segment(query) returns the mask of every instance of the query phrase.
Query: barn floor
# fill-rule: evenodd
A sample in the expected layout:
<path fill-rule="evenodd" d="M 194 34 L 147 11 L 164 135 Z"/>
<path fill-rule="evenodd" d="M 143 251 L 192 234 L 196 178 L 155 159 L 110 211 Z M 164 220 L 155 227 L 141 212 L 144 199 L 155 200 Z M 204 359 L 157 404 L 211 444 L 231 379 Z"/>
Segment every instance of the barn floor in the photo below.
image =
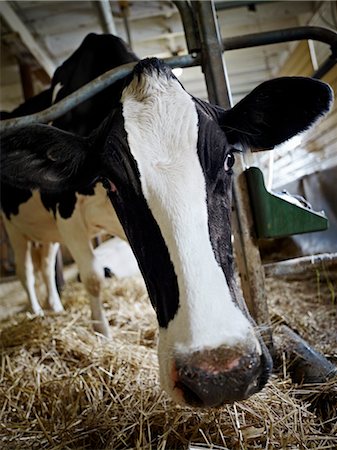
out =
<path fill-rule="evenodd" d="M 111 342 L 94 334 L 91 329 L 88 302 L 82 284 L 73 280 L 77 270 L 73 267 L 67 275 L 69 280 L 63 294 L 63 302 L 67 312 L 62 315 L 50 314 L 43 318 L 35 317 L 24 311 L 25 301 L 18 284 L 0 285 L 1 318 L 0 411 L 0 448 L 15 449 L 180 449 L 212 448 L 225 449 L 337 449 L 336 384 L 332 382 L 320 387 L 297 386 L 291 383 L 286 370 L 274 375 L 264 390 L 247 401 L 205 412 L 177 406 L 159 389 L 156 350 L 157 329 L 155 315 L 149 303 L 142 279 L 129 249 L 117 241 L 113 244 L 115 248 L 114 264 L 108 264 L 119 277 L 105 281 L 104 302 L 112 331 Z M 337 280 L 336 271 L 320 273 L 308 273 L 299 280 L 268 278 L 266 285 L 273 323 L 286 322 L 333 362 L 337 364 L 337 323 L 336 304 Z M 323 390 L 329 406 L 324 417 L 312 407 L 313 393 L 318 395 Z M 103 246 L 101 258 L 105 258 L 107 253 Z"/>

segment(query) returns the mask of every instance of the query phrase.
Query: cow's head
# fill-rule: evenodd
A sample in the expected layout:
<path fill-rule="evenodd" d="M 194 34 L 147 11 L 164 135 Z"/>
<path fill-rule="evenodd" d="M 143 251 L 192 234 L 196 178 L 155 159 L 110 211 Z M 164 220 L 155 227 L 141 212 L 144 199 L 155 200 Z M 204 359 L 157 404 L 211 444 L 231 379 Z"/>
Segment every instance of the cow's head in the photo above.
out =
<path fill-rule="evenodd" d="M 113 68 L 132 62 L 136 62 L 140 59 L 130 50 L 128 45 L 118 37 L 110 34 L 99 34 L 91 33 L 86 36 L 81 44 L 76 50 L 62 65 L 58 67 L 52 79 L 51 89 L 53 93 L 53 102 L 58 101 L 69 95 L 81 87 Z M 53 126 L 85 136 L 92 132 L 110 112 L 113 106 L 117 105 L 124 82 L 123 80 L 119 80 L 100 93 L 83 102 L 53 122 Z"/>
<path fill-rule="evenodd" d="M 152 58 L 138 64 L 122 95 L 120 105 L 94 134 L 84 139 L 48 126 L 37 125 L 7 134 L 3 138 L 2 175 L 7 182 L 53 191 L 73 189 L 98 177 L 103 177 L 112 203 L 116 210 L 141 268 L 160 326 L 159 357 L 162 385 L 177 402 L 208 407 L 246 398 L 263 387 L 271 371 L 271 358 L 246 310 L 242 307 L 233 278 L 230 217 L 232 170 L 236 148 L 248 146 L 261 149 L 269 149 L 305 129 L 329 108 L 332 95 L 328 86 L 316 80 L 301 78 L 283 78 L 264 83 L 232 109 L 225 111 L 192 97 L 186 92 L 167 66 Z"/>

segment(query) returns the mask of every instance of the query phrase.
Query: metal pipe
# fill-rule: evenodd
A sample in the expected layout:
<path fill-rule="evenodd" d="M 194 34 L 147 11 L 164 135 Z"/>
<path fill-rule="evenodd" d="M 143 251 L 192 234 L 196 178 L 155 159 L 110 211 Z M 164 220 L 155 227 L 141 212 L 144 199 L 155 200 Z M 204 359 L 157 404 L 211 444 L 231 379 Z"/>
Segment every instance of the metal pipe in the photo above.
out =
<path fill-rule="evenodd" d="M 235 50 L 259 46 L 301 40 L 315 40 L 330 45 L 332 54 L 326 60 L 314 73 L 311 77 L 316 78 L 322 78 L 337 62 L 337 33 L 329 29 L 311 26 L 305 26 L 301 27 L 291 28 L 284 29 L 232 37 L 222 39 L 223 51 Z"/>
<path fill-rule="evenodd" d="M 319 79 L 321 78 L 328 72 L 332 69 L 337 62 L 337 56 L 331 55 L 322 63 L 322 65 L 313 73 L 312 77 L 315 78 Z"/>
<path fill-rule="evenodd" d="M 129 2 L 126 0 L 120 0 L 119 3 L 118 1 L 122 16 L 128 44 L 129 44 L 130 48 L 132 48 L 132 41 L 128 18 L 129 14 Z"/>
<path fill-rule="evenodd" d="M 117 32 L 114 20 L 111 9 L 109 0 L 99 0 L 93 2 L 96 7 L 97 7 L 99 15 L 102 28 L 104 33 L 109 33 L 117 36 Z"/>
<path fill-rule="evenodd" d="M 2 131 L 23 127 L 35 123 L 47 123 L 56 119 L 86 100 L 100 92 L 115 82 L 129 75 L 137 63 L 132 62 L 113 69 L 105 73 L 94 80 L 88 83 L 64 99 L 41 112 L 25 116 L 18 118 L 1 121 L 0 127 Z M 172 68 L 177 67 L 188 67 L 200 65 L 200 55 L 184 55 L 182 56 L 176 56 L 169 58 L 163 60 Z"/>
<path fill-rule="evenodd" d="M 127 13 L 128 12 L 124 9 L 123 8 L 122 13 L 123 21 L 126 33 L 128 43 L 130 47 L 131 49 L 132 47 L 132 42 L 131 33 L 130 29 L 129 24 Z"/>
<path fill-rule="evenodd" d="M 306 40 L 310 39 L 322 42 L 330 45 L 333 54 L 337 54 L 337 33 L 328 29 L 320 27 L 308 26 L 302 26 L 304 27 L 289 28 L 245 35 L 226 38 L 222 39 L 223 51 L 233 50 L 265 45 L 301 40 Z"/>
<path fill-rule="evenodd" d="M 222 48 L 221 38 L 213 2 L 209 1 L 202 1 L 198 0 L 191 3 L 195 8 L 199 25 L 202 55 L 202 69 L 205 75 L 207 89 L 210 102 L 217 104 L 227 109 L 232 106 L 232 102 L 227 71 L 224 60 L 222 56 Z"/>
<path fill-rule="evenodd" d="M 218 11 L 232 9 L 242 7 L 247 7 L 254 6 L 258 4 L 261 4 L 274 3 L 273 1 L 263 0 L 258 0 L 254 1 L 220 1 L 215 3 L 215 9 Z"/>
<path fill-rule="evenodd" d="M 177 8 L 180 14 L 185 34 L 186 43 L 189 53 L 194 53 L 192 52 L 200 51 L 201 46 L 199 33 L 195 16 L 190 4 L 188 1 L 182 1 L 178 0 L 173 2 Z"/>

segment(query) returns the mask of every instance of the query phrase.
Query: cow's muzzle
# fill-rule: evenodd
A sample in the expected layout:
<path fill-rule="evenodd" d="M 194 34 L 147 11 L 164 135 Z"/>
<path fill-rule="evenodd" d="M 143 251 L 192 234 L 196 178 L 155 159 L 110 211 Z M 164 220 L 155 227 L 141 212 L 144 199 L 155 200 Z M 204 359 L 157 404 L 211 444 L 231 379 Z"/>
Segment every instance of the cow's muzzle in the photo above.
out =
<path fill-rule="evenodd" d="M 186 404 L 195 407 L 217 407 L 227 403 L 243 400 L 255 393 L 261 390 L 266 383 L 272 370 L 272 363 L 269 354 L 264 352 L 261 354 L 254 353 L 242 355 L 231 349 L 220 347 L 220 348 L 206 351 L 196 352 L 187 357 L 180 357 L 176 358 L 173 373 L 175 387 L 183 398 Z"/>

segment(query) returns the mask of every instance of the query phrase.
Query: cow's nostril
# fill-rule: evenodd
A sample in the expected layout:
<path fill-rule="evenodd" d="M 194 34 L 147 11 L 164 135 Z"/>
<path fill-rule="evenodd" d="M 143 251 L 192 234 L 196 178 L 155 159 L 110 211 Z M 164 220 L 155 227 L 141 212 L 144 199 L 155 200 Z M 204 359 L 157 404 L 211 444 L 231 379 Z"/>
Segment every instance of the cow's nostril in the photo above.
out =
<path fill-rule="evenodd" d="M 187 404 L 194 407 L 203 407 L 208 408 L 220 406 L 225 403 L 229 403 L 246 398 L 248 393 L 248 388 L 236 384 L 235 380 L 226 379 L 227 377 L 209 375 L 208 373 L 202 373 L 200 372 L 197 377 L 190 378 L 185 375 L 181 375 L 180 381 L 176 382 L 176 388 L 180 389 L 184 399 Z M 249 392 L 251 392 L 250 387 Z"/>
<path fill-rule="evenodd" d="M 178 381 L 175 387 L 181 390 L 183 394 L 184 399 L 188 405 L 197 407 L 201 407 L 205 406 L 202 398 L 200 398 L 198 394 L 192 389 L 188 386 L 186 385 L 182 382 Z"/>
<path fill-rule="evenodd" d="M 222 360 L 216 368 L 214 362 L 204 356 L 209 357 L 209 352 L 194 354 L 186 359 L 176 361 L 174 378 L 175 388 L 180 390 L 186 403 L 191 406 L 204 407 L 218 407 L 225 403 L 230 403 L 244 399 L 257 392 L 264 386 L 270 372 L 260 355 L 247 355 L 230 359 L 226 361 Z"/>

